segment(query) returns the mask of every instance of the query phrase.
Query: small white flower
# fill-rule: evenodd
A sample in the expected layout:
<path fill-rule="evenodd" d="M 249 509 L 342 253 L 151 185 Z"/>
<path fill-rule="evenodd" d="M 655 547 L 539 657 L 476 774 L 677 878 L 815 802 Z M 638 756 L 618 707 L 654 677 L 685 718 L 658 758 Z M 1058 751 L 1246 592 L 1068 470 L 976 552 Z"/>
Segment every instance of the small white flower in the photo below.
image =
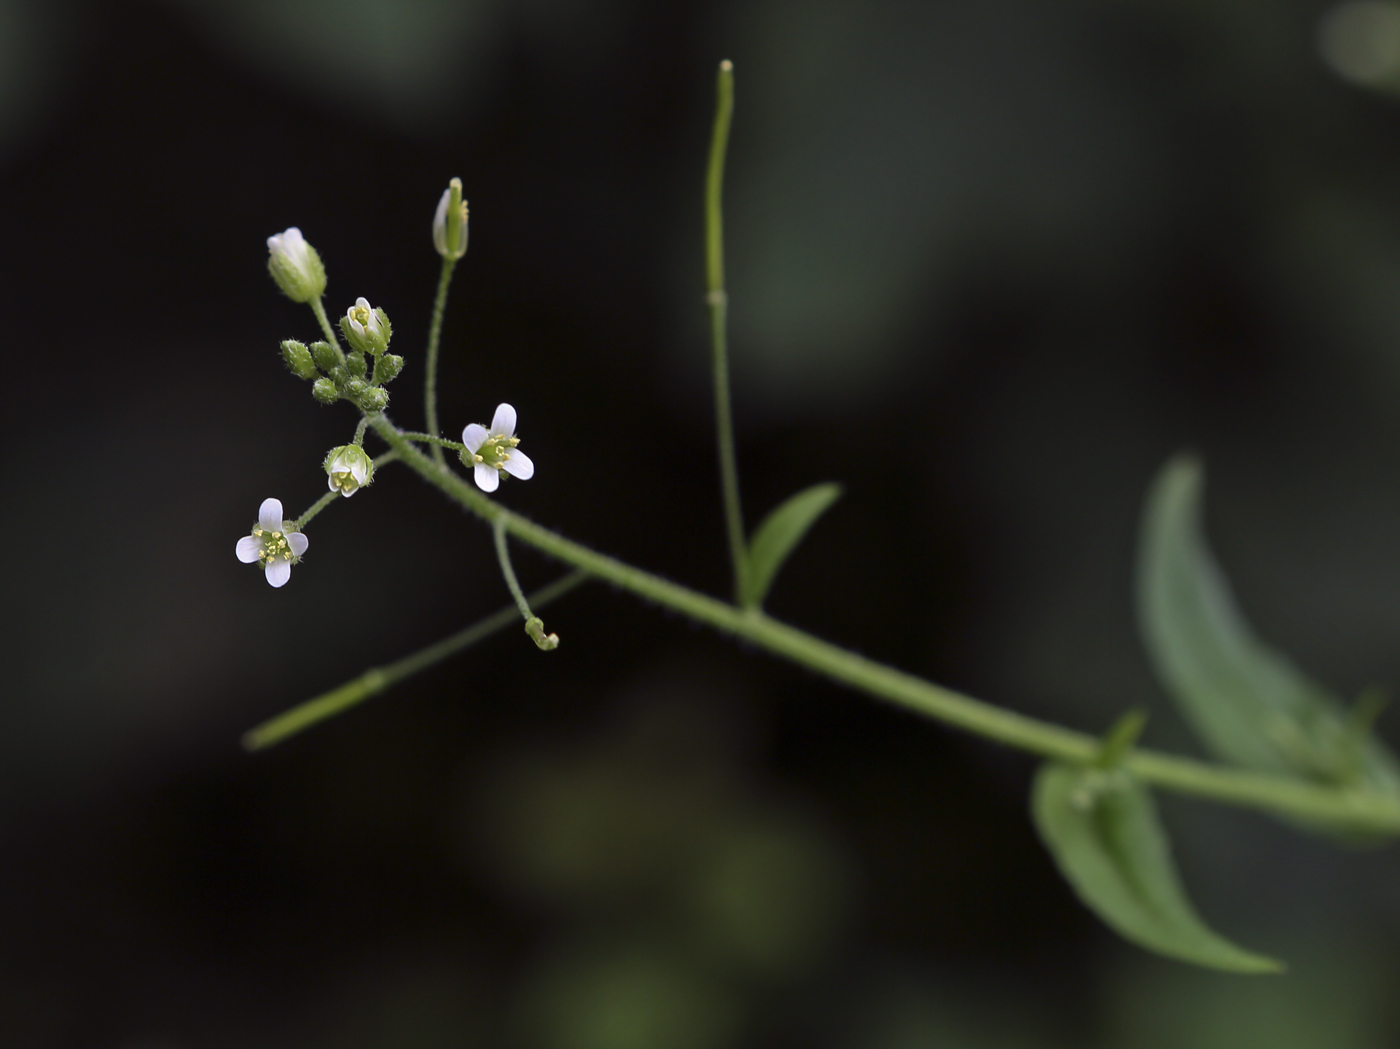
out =
<path fill-rule="evenodd" d="M 460 259 L 466 254 L 468 239 L 468 204 L 461 199 L 461 180 L 453 177 L 448 189 L 444 191 L 436 210 L 432 226 L 433 241 L 436 251 L 445 258 Z M 452 243 L 449 247 L 449 238 Z"/>
<path fill-rule="evenodd" d="M 390 338 L 390 327 L 384 310 L 372 308 L 364 297 L 359 297 L 354 305 L 348 309 L 341 323 L 342 330 L 353 348 L 359 352 L 377 355 L 385 352 Z"/>
<path fill-rule="evenodd" d="M 360 446 L 347 445 L 333 449 L 329 452 L 323 465 L 328 475 L 328 486 L 331 491 L 338 491 L 347 498 L 360 488 L 369 484 L 372 480 L 374 471 L 373 462 Z"/>
<path fill-rule="evenodd" d="M 485 492 L 494 492 L 498 486 L 502 471 L 522 480 L 532 478 L 535 465 L 524 453 L 518 450 L 519 438 L 514 437 L 517 419 L 516 411 L 510 404 L 502 403 L 497 407 L 489 430 L 480 424 L 469 424 L 463 431 L 462 440 L 467 450 L 461 457 L 464 464 L 473 466 L 475 483 Z"/>
<path fill-rule="evenodd" d="M 308 302 L 325 291 L 326 277 L 323 265 L 315 249 L 305 240 L 297 227 L 290 227 L 282 233 L 269 237 L 267 243 L 269 254 L 269 272 L 284 293 L 296 302 Z"/>
<path fill-rule="evenodd" d="M 235 554 L 242 563 L 262 563 L 268 583 L 274 587 L 281 587 L 289 580 L 291 568 L 306 552 L 310 542 L 304 534 L 291 530 L 294 526 L 292 522 L 283 520 L 283 507 L 279 500 L 269 497 L 260 506 L 258 524 L 253 527 L 251 535 L 238 540 Z"/>

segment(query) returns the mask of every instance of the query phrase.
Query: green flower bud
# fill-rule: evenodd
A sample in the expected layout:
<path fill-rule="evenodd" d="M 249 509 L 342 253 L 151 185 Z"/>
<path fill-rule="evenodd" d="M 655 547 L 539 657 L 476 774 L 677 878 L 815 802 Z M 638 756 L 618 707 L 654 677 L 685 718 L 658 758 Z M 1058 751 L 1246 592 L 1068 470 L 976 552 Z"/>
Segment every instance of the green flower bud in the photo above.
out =
<path fill-rule="evenodd" d="M 391 336 L 391 331 L 387 316 L 382 309 L 372 309 L 365 298 L 360 297 L 341 319 L 340 326 L 347 340 L 354 350 L 377 356 L 386 350 Z"/>
<path fill-rule="evenodd" d="M 346 367 L 338 364 L 331 367 L 328 372 L 329 376 L 337 386 L 342 386 L 349 380 L 349 374 Z"/>
<path fill-rule="evenodd" d="M 313 396 L 319 401 L 326 404 L 335 403 L 339 398 L 339 393 L 334 382 L 328 378 L 320 378 L 314 382 L 312 389 Z"/>
<path fill-rule="evenodd" d="M 353 352 L 347 356 L 348 369 L 351 375 L 362 378 L 366 375 L 366 362 L 363 353 Z"/>
<path fill-rule="evenodd" d="M 335 348 L 323 340 L 312 343 L 309 348 L 316 362 L 323 371 L 329 372 L 338 362 Z"/>
<path fill-rule="evenodd" d="M 362 379 L 358 378 L 350 378 L 344 385 L 346 394 L 352 399 L 358 401 L 369 387 L 367 383 Z"/>
<path fill-rule="evenodd" d="M 376 362 L 373 374 L 373 383 L 380 384 L 390 382 L 401 372 L 404 362 L 403 357 L 393 354 L 384 354 Z"/>
<path fill-rule="evenodd" d="M 304 379 L 315 379 L 319 374 L 312 356 L 305 345 L 295 340 L 288 340 L 283 342 L 281 346 L 284 358 L 290 370 L 295 374 Z"/>
<path fill-rule="evenodd" d="M 372 482 L 374 471 L 373 463 L 361 446 L 347 445 L 333 449 L 328 453 L 323 465 L 328 475 L 328 485 L 331 491 L 338 491 L 347 498 L 360 488 L 366 486 Z"/>
<path fill-rule="evenodd" d="M 468 242 L 468 205 L 462 198 L 462 185 L 459 178 L 452 178 L 437 207 L 432 226 L 434 246 L 438 253 L 447 259 L 458 260 L 466 254 Z"/>
<path fill-rule="evenodd" d="M 269 259 L 268 266 L 270 274 L 283 292 L 294 301 L 304 303 L 317 298 L 324 292 L 326 285 L 326 274 L 319 256 L 313 247 L 306 242 L 298 228 L 292 227 L 281 233 L 268 238 Z"/>
<path fill-rule="evenodd" d="M 386 407 L 389 401 L 389 393 L 381 387 L 369 387 L 356 399 L 363 409 L 370 412 L 381 411 Z"/>

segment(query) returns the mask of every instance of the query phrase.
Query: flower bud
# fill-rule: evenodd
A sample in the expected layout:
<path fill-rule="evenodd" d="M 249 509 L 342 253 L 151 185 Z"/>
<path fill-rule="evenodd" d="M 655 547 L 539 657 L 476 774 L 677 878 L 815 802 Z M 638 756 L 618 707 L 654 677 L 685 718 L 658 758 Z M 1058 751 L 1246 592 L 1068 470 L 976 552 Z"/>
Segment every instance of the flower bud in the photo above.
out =
<path fill-rule="evenodd" d="M 387 405 L 389 400 L 389 393 L 381 387 L 369 387 L 356 400 L 365 411 L 370 412 L 382 411 Z"/>
<path fill-rule="evenodd" d="M 452 178 L 437 207 L 432 226 L 433 240 L 436 251 L 446 259 L 457 260 L 466 254 L 468 243 L 468 205 L 462 198 L 462 185 L 459 178 Z"/>
<path fill-rule="evenodd" d="M 338 491 L 347 498 L 360 488 L 372 483 L 374 468 L 373 463 L 363 448 L 355 445 L 347 445 L 332 449 L 328 454 L 323 465 L 328 475 L 328 486 L 331 491 Z"/>
<path fill-rule="evenodd" d="M 316 250 L 305 240 L 297 227 L 290 227 L 282 233 L 268 238 L 269 259 L 268 264 L 269 272 L 282 291 L 295 302 L 305 303 L 317 298 L 324 292 L 326 285 L 326 273 Z"/>
<path fill-rule="evenodd" d="M 384 354 L 376 362 L 373 374 L 373 383 L 380 384 L 390 382 L 401 372 L 404 362 L 403 357 L 393 354 Z"/>
<path fill-rule="evenodd" d="M 326 404 L 335 403 L 339 398 L 339 393 L 334 382 L 326 377 L 315 380 L 312 389 L 313 396 L 319 401 Z"/>
<path fill-rule="evenodd" d="M 345 391 L 348 396 L 355 400 L 359 400 L 368 388 L 368 384 L 362 379 L 358 378 L 351 378 L 345 384 Z"/>
<path fill-rule="evenodd" d="M 347 364 L 350 374 L 357 377 L 363 378 L 367 371 L 365 358 L 363 354 L 358 352 L 353 352 L 347 356 Z"/>
<path fill-rule="evenodd" d="M 295 374 L 304 379 L 315 379 L 319 374 L 311 354 L 305 345 L 295 340 L 287 340 L 282 343 L 282 350 L 284 358 L 290 370 Z"/>
<path fill-rule="evenodd" d="M 387 316 L 382 309 L 372 309 L 366 298 L 360 297 L 341 319 L 340 326 L 347 340 L 354 350 L 376 356 L 384 352 L 390 340 L 391 332 Z"/>
<path fill-rule="evenodd" d="M 309 348 L 314 359 L 321 369 L 328 372 L 338 363 L 335 348 L 323 340 L 312 343 Z"/>

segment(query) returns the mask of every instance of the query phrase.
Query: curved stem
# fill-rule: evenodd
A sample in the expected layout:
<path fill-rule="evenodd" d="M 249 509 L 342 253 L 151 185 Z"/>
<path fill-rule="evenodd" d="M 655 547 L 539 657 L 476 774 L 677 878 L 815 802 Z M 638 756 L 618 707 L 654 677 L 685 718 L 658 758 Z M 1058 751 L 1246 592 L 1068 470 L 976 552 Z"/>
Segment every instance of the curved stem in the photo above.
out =
<path fill-rule="evenodd" d="M 1102 744 L 1096 737 L 1013 712 L 956 692 L 833 645 L 753 609 L 744 610 L 669 581 L 578 544 L 512 512 L 473 489 L 461 476 L 437 466 L 380 415 L 370 425 L 398 452 L 404 463 L 459 505 L 537 549 L 587 573 L 858 690 L 980 736 L 1048 758 L 1090 764 L 1101 754 Z M 1123 764 L 1144 781 L 1174 791 L 1285 816 L 1333 822 L 1378 832 L 1400 833 L 1400 803 L 1374 792 L 1319 786 L 1280 776 L 1253 773 L 1135 748 L 1123 757 Z"/>
<path fill-rule="evenodd" d="M 727 351 L 727 296 L 724 273 L 722 204 L 723 177 L 733 106 L 733 83 L 732 64 L 726 60 L 720 64 L 717 81 L 717 105 L 705 188 L 706 298 L 711 324 L 712 357 L 719 467 L 728 542 L 733 570 L 735 600 L 739 601 L 744 591 L 747 571 L 747 548 L 744 533 L 734 440 Z"/>
<path fill-rule="evenodd" d="M 493 524 L 493 537 L 499 563 L 507 586 L 523 619 L 528 622 L 533 617 L 533 613 L 515 574 L 510 558 L 507 542 L 506 529 L 506 519 L 499 516 Z"/>
<path fill-rule="evenodd" d="M 508 606 L 468 627 L 409 656 L 381 667 L 370 668 L 353 680 L 297 706 L 263 723 L 245 734 L 241 742 L 247 750 L 265 749 L 354 706 L 400 681 L 450 657 L 516 621 L 516 608 Z M 588 578 L 587 573 L 575 571 L 529 595 L 536 607 L 543 607 L 577 587 Z"/>
<path fill-rule="evenodd" d="M 340 492 L 332 490 L 322 496 L 295 521 L 295 530 L 301 530 L 306 524 L 340 496 Z M 398 452 L 392 450 L 375 458 L 372 462 L 376 470 L 382 465 L 395 461 L 400 458 Z"/>
<path fill-rule="evenodd" d="M 346 359 L 335 330 L 330 323 L 321 298 L 317 297 L 309 302 L 311 308 L 327 341 L 334 349 L 341 365 L 346 366 Z"/>
<path fill-rule="evenodd" d="M 424 391 L 426 428 L 429 435 L 437 436 L 440 432 L 437 409 L 436 388 L 441 333 L 449 287 L 457 259 L 444 257 L 433 310 L 426 354 Z M 440 447 L 434 445 L 431 456 L 440 465 L 445 465 L 445 460 Z"/>

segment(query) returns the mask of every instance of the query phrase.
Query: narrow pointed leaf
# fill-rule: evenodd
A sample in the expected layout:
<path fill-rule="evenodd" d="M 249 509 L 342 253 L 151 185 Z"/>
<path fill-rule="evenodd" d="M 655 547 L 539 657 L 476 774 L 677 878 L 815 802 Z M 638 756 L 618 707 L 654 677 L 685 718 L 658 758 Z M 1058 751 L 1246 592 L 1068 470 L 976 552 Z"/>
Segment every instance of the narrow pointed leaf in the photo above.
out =
<path fill-rule="evenodd" d="M 1386 747 L 1369 732 L 1364 718 L 1350 717 L 1339 702 L 1283 655 L 1259 641 L 1237 608 L 1227 581 L 1208 550 L 1201 532 L 1202 471 L 1197 461 L 1181 456 L 1165 465 L 1149 492 L 1142 528 L 1138 570 L 1138 608 L 1141 633 L 1157 675 L 1208 749 L 1220 758 L 1257 770 L 1292 775 L 1327 783 L 1366 787 L 1400 796 L 1400 768 Z"/>
<path fill-rule="evenodd" d="M 1155 953 L 1209 968 L 1240 973 L 1275 973 L 1285 968 L 1280 961 L 1238 947 L 1206 926 L 1186 896 L 1170 854 L 1170 846 L 1149 791 L 1122 769 L 1100 770 L 1049 762 L 1038 771 L 1033 788 L 1032 814 L 1039 833 L 1060 870 L 1083 902 L 1122 937 Z"/>
<path fill-rule="evenodd" d="M 755 531 L 749 547 L 741 604 L 747 608 L 756 608 L 762 603 L 779 569 L 815 522 L 841 496 L 842 488 L 836 483 L 822 483 L 804 490 L 791 497 L 769 514 Z"/>

